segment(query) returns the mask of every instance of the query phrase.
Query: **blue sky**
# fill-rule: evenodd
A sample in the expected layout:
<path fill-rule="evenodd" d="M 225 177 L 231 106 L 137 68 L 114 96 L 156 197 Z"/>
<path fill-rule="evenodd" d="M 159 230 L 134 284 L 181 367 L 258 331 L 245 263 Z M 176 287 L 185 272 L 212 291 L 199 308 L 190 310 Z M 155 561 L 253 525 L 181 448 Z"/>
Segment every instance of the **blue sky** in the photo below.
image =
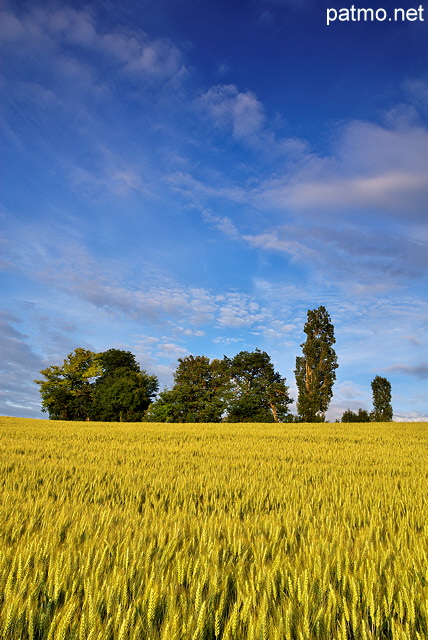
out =
<path fill-rule="evenodd" d="M 334 421 L 346 409 L 371 408 L 371 380 L 378 374 L 391 380 L 395 420 L 428 420 L 428 248 L 428 3 L 397 2 L 396 7 L 421 8 L 425 21 L 326 22 L 326 9 L 348 6 L 324 0 L 163 0 L 71 2 L 0 2 L 0 80 L 2 281 L 0 414 L 43 418 L 35 379 L 42 367 L 59 363 L 78 346 L 100 351 L 113 347 L 132 351 L 144 369 L 159 376 L 161 387 L 171 384 L 178 358 L 189 354 L 221 357 L 257 347 L 268 352 L 296 398 L 294 374 L 295 358 L 300 355 L 307 310 L 325 305 L 334 324 L 339 367 L 328 417 Z"/>

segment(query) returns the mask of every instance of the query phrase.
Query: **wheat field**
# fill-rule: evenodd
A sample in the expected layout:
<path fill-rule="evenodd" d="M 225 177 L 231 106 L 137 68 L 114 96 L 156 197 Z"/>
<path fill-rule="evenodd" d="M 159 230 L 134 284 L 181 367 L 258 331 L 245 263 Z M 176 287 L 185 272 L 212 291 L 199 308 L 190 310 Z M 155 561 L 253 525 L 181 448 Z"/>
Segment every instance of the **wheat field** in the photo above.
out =
<path fill-rule="evenodd" d="M 82 423 L 0 418 L 0 637 L 4 640 L 319 640 L 425 640 L 428 636 L 428 544 L 427 540 L 428 434 L 427 423 L 341 424 L 138 424 Z"/>

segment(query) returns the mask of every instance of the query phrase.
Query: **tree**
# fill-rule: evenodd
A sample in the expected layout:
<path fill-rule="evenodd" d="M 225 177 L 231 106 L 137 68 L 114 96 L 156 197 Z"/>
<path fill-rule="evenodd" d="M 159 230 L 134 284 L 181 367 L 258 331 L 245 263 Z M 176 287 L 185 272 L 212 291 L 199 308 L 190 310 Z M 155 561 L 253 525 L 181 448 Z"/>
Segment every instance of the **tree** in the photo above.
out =
<path fill-rule="evenodd" d="M 295 373 L 298 392 L 297 410 L 300 420 L 304 422 L 321 422 L 325 420 L 325 415 L 332 397 L 332 389 L 336 376 L 335 371 L 338 367 L 336 354 L 333 348 L 335 342 L 334 327 L 324 306 L 321 306 L 317 309 L 307 311 L 307 321 L 303 330 L 307 336 L 306 342 L 301 345 L 303 355 L 296 358 L 296 366 Z"/>
<path fill-rule="evenodd" d="M 140 373 L 140 368 L 134 355 L 129 351 L 112 348 L 104 352 L 98 354 L 98 361 L 101 367 L 99 381 L 101 381 L 113 375 L 116 376 L 122 372 L 127 371 L 132 371 L 136 373 Z"/>
<path fill-rule="evenodd" d="M 288 388 L 285 384 L 285 380 L 275 371 L 268 354 L 257 349 L 253 352 L 241 351 L 232 359 L 224 358 L 228 366 L 233 392 L 228 405 L 227 416 L 227 422 L 281 422 L 287 420 L 289 413 L 288 405 L 293 401 L 288 394 Z"/>
<path fill-rule="evenodd" d="M 370 416 L 369 412 L 363 409 L 359 408 L 357 413 L 356 413 L 349 409 L 344 412 L 342 416 L 341 422 L 345 423 L 364 422 L 370 422 Z"/>
<path fill-rule="evenodd" d="M 153 402 L 150 405 L 143 417 L 143 421 L 148 422 L 163 422 L 167 423 L 184 422 L 183 417 L 183 407 L 178 401 L 177 395 L 173 390 L 165 388 L 164 390 L 160 392 L 159 397 Z"/>
<path fill-rule="evenodd" d="M 170 390 L 164 390 L 146 413 L 145 420 L 151 421 L 174 422 L 220 422 L 226 406 L 228 386 L 227 368 L 225 362 L 221 360 L 210 361 L 208 357 L 190 355 L 185 358 L 178 360 L 179 364 L 174 375 L 174 387 Z"/>
<path fill-rule="evenodd" d="M 373 410 L 371 416 L 372 421 L 381 422 L 385 422 L 392 421 L 393 415 L 393 411 L 391 403 L 391 384 L 386 377 L 376 376 L 373 380 L 371 384 L 373 396 Z"/>
<path fill-rule="evenodd" d="M 148 421 L 175 422 L 219 422 L 223 420 L 245 422 L 271 422 L 289 419 L 288 406 L 292 401 L 289 397 L 285 379 L 276 373 L 267 353 L 257 350 L 253 352 L 242 351 L 231 359 L 226 357 L 221 360 L 216 359 L 211 361 L 205 356 L 188 356 L 180 361 L 174 376 L 174 386 L 161 392 L 158 399 L 149 407 L 144 419 Z"/>
<path fill-rule="evenodd" d="M 39 384 L 42 398 L 42 411 L 49 411 L 49 419 L 117 421 L 140 421 L 158 388 L 157 378 L 141 371 L 132 353 L 115 349 L 97 354 L 79 347 L 65 359 L 62 366 L 52 366 L 40 371 L 46 379 L 34 381 Z"/>
<path fill-rule="evenodd" d="M 115 349 L 111 349 L 98 355 L 98 362 L 101 368 L 101 373 L 94 385 L 93 398 L 95 419 L 102 421 L 141 421 L 144 414 L 158 390 L 158 384 L 156 376 L 150 376 L 145 370 L 141 371 L 132 352 Z"/>
<path fill-rule="evenodd" d="M 62 367 L 54 365 L 40 371 L 46 380 L 34 380 L 40 387 L 42 411 L 49 412 L 49 419 L 78 420 L 85 420 L 90 416 L 92 405 L 92 386 L 91 381 L 100 371 L 96 358 L 96 354 L 82 348 L 77 348 L 64 359 Z"/>

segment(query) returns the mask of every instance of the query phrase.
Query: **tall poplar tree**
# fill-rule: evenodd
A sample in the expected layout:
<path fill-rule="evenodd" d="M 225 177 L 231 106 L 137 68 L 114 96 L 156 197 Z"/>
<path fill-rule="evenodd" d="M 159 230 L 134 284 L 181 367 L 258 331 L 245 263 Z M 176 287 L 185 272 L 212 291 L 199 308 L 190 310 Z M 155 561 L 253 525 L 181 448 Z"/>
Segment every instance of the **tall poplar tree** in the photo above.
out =
<path fill-rule="evenodd" d="M 330 316 L 323 305 L 316 309 L 307 311 L 307 320 L 304 329 L 308 339 L 301 345 L 303 355 L 296 358 L 296 366 L 295 373 L 298 392 L 297 408 L 299 419 L 304 422 L 323 422 L 332 397 L 332 390 L 336 375 L 335 371 L 338 367 L 336 354 L 333 345 L 335 344 L 334 327 L 330 320 Z"/>
<path fill-rule="evenodd" d="M 372 421 L 381 422 L 385 422 L 392 421 L 393 415 L 393 409 L 391 403 L 391 383 L 386 377 L 376 376 L 373 380 L 371 384 L 373 396 L 373 410 L 371 416 Z"/>

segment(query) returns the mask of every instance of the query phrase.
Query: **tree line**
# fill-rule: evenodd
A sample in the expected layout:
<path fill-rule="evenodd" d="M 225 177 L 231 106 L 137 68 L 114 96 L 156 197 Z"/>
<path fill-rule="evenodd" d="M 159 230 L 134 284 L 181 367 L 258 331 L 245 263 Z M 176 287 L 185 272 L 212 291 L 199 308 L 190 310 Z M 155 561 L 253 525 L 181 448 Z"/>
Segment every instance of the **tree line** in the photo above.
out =
<path fill-rule="evenodd" d="M 293 402 L 286 381 L 275 369 L 268 354 L 258 349 L 238 352 L 233 358 L 211 359 L 205 356 L 189 356 L 179 359 L 172 388 L 160 391 L 157 377 L 141 370 L 134 355 L 128 351 L 113 348 L 99 354 L 79 347 L 65 359 L 62 366 L 53 365 L 42 370 L 43 380 L 34 380 L 40 387 L 42 410 L 49 413 L 49 419 L 75 420 L 114 421 L 187 422 L 323 422 L 333 394 L 333 385 L 336 378 L 337 358 L 334 348 L 334 327 L 324 306 L 308 311 L 304 331 L 307 339 L 302 345 L 302 355 L 296 358 L 297 415 L 290 414 L 289 405 Z M 348 409 L 342 416 L 342 422 L 369 421 L 387 421 L 392 419 L 391 384 L 378 375 L 372 383 L 374 408 L 372 414 L 360 408 L 357 414 Z"/>

